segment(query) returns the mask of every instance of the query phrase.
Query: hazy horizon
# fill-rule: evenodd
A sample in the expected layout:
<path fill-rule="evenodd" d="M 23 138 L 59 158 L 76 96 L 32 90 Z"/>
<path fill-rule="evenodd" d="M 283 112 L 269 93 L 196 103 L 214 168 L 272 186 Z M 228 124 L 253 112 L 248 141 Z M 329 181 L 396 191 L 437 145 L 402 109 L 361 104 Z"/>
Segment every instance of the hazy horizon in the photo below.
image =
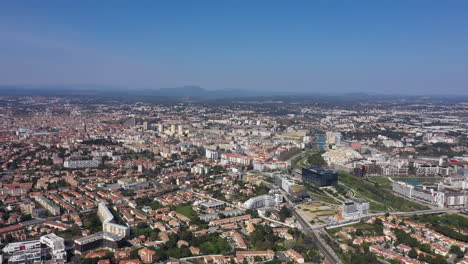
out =
<path fill-rule="evenodd" d="M 212 1 L 194 2 L 117 1 L 113 2 L 85 1 L 13 1 L 0 3 L 0 86 L 103 86 L 124 89 L 156 89 L 189 86 L 198 86 L 207 90 L 251 90 L 260 92 L 308 94 L 337 94 L 356 93 L 425 95 L 448 94 L 468 95 L 468 15 L 468 1 L 306 1 L 284 2 L 279 1 L 231 2 Z"/>

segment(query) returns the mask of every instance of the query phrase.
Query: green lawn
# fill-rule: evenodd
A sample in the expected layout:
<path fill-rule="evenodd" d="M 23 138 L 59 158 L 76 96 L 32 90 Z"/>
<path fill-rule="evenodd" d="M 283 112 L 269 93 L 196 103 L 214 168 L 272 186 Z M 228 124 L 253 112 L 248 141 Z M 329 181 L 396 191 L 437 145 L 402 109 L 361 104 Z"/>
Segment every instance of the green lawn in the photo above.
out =
<path fill-rule="evenodd" d="M 369 180 L 375 182 L 379 184 L 379 186 L 386 188 L 390 188 L 391 190 L 392 185 L 391 181 L 386 177 L 370 177 Z"/>
<path fill-rule="evenodd" d="M 177 206 L 175 210 L 179 213 L 183 215 L 192 219 L 193 218 L 196 216 L 197 216 L 197 214 L 193 209 L 191 205 L 184 205 L 180 206 Z"/>

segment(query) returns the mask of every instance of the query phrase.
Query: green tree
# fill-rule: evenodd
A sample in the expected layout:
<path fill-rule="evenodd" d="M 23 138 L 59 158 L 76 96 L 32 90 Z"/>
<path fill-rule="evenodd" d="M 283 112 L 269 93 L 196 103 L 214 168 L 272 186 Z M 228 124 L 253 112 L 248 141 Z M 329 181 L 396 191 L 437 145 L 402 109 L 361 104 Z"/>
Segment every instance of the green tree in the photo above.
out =
<path fill-rule="evenodd" d="M 355 233 L 356 236 L 362 236 L 363 234 L 362 230 L 361 229 L 357 229 Z"/>
<path fill-rule="evenodd" d="M 292 216 L 292 213 L 290 209 L 285 206 L 283 206 L 280 210 L 279 212 L 280 216 L 280 221 L 284 222 L 286 218 L 288 218 Z"/>
<path fill-rule="evenodd" d="M 455 245 L 452 245 L 450 248 L 450 253 L 455 254 L 457 257 L 457 259 L 460 259 L 464 257 L 464 252 L 460 249 L 461 248 Z"/>
<path fill-rule="evenodd" d="M 139 255 L 138 254 L 139 248 L 135 249 L 130 252 L 130 258 L 133 259 L 139 259 Z"/>
<path fill-rule="evenodd" d="M 326 164 L 326 163 L 321 154 L 317 153 L 315 154 L 309 155 L 307 162 L 311 165 L 321 166 L 325 166 Z"/>
<path fill-rule="evenodd" d="M 421 244 L 421 246 L 419 247 L 421 251 L 431 254 L 432 253 L 431 248 L 432 247 L 428 244 Z"/>
<path fill-rule="evenodd" d="M 419 256 L 418 255 L 415 249 L 413 247 L 408 253 L 408 257 L 415 259 Z"/>
<path fill-rule="evenodd" d="M 28 221 L 32 219 L 32 216 L 29 214 L 25 214 L 27 215 L 22 215 L 21 218 L 20 222 L 21 220 L 21 222 Z"/>

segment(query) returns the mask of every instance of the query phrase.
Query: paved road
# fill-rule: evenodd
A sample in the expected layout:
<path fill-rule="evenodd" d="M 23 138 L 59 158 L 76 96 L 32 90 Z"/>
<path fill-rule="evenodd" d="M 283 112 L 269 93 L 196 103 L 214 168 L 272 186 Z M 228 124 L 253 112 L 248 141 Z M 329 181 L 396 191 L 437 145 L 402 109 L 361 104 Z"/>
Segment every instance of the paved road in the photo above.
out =
<path fill-rule="evenodd" d="M 315 229 L 310 228 L 310 224 L 293 208 L 292 207 L 292 212 L 295 217 L 299 222 L 305 235 L 311 237 L 314 242 L 314 243 L 325 258 L 332 263 L 337 264 L 342 264 L 342 262 L 336 254 L 321 237 L 320 235 L 320 231 Z"/>
<path fill-rule="evenodd" d="M 200 258 L 209 257 L 207 256 L 213 257 L 217 257 L 222 256 L 224 255 L 201 255 L 199 256 L 194 256 L 190 257 L 180 258 L 180 260 L 184 260 L 184 261 L 196 259 Z"/>
<path fill-rule="evenodd" d="M 42 218 L 37 218 L 30 220 L 18 223 L 24 226 L 34 225 L 44 223 L 46 221 L 55 221 L 60 219 L 60 216 L 52 216 L 54 217 Z"/>
<path fill-rule="evenodd" d="M 324 231 L 323 227 L 318 228 L 314 229 L 311 225 L 296 209 L 293 204 L 289 199 L 287 195 L 284 191 L 280 189 L 284 196 L 289 208 L 294 216 L 298 221 L 304 234 L 312 239 L 319 250 L 324 257 L 329 261 L 334 264 L 344 264 L 341 260 L 326 242 L 321 238 L 320 233 Z"/>

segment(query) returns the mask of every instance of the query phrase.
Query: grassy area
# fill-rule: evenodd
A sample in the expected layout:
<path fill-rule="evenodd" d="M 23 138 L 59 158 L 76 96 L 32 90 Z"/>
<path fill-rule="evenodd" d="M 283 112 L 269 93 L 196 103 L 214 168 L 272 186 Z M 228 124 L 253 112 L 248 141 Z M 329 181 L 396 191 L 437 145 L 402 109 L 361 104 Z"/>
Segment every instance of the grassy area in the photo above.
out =
<path fill-rule="evenodd" d="M 317 187 L 310 184 L 304 184 L 305 187 L 308 192 L 309 195 L 316 200 L 331 204 L 341 204 L 341 201 L 340 203 L 336 200 L 325 193 L 326 192 L 318 187 Z"/>
<path fill-rule="evenodd" d="M 375 183 L 370 182 L 360 178 L 348 175 L 344 173 L 339 173 L 339 182 L 348 188 L 352 189 L 356 193 L 356 197 L 363 198 L 370 201 L 371 211 L 409 211 L 430 209 L 428 207 L 393 195 L 389 189 L 383 188 L 383 185 L 387 184 L 383 178 L 374 180 Z"/>
<path fill-rule="evenodd" d="M 307 153 L 303 153 L 297 156 L 293 159 L 292 158 L 291 163 L 292 167 L 302 167 L 307 160 L 308 156 L 308 154 Z"/>
<path fill-rule="evenodd" d="M 292 159 L 291 161 L 292 167 L 296 168 L 303 167 L 307 167 L 312 165 L 316 165 L 323 166 L 325 163 L 322 158 L 320 153 L 312 152 L 305 152 Z"/>
<path fill-rule="evenodd" d="M 196 216 L 197 216 L 197 214 L 193 209 L 191 205 L 184 205 L 180 206 L 177 206 L 175 210 L 179 213 L 183 215 L 192 219 L 193 218 Z"/>
<path fill-rule="evenodd" d="M 336 200 L 327 195 L 322 195 L 312 191 L 307 193 L 312 197 L 317 200 L 322 201 L 326 203 L 333 204 L 339 204 Z"/>
<path fill-rule="evenodd" d="M 341 227 L 338 227 L 334 228 L 326 229 L 327 232 L 332 235 L 333 234 L 334 234 L 338 232 L 343 228 Z"/>
<path fill-rule="evenodd" d="M 384 205 L 386 204 L 377 203 L 372 201 L 369 202 L 369 207 L 370 211 L 376 212 L 383 211 L 387 210 L 388 208 L 388 207 Z"/>
<path fill-rule="evenodd" d="M 388 188 L 391 189 L 392 185 L 391 181 L 386 177 L 370 177 L 369 179 L 370 181 L 378 183 L 380 187 Z"/>
<path fill-rule="evenodd" d="M 372 224 L 363 222 L 359 222 L 354 224 L 346 226 L 347 227 L 352 227 L 356 228 L 358 234 L 361 233 L 359 236 L 367 236 L 382 235 L 383 230 L 383 226 L 378 224 Z M 340 231 L 343 227 L 338 227 L 336 228 L 328 229 L 327 232 L 332 236 L 336 233 Z"/>

